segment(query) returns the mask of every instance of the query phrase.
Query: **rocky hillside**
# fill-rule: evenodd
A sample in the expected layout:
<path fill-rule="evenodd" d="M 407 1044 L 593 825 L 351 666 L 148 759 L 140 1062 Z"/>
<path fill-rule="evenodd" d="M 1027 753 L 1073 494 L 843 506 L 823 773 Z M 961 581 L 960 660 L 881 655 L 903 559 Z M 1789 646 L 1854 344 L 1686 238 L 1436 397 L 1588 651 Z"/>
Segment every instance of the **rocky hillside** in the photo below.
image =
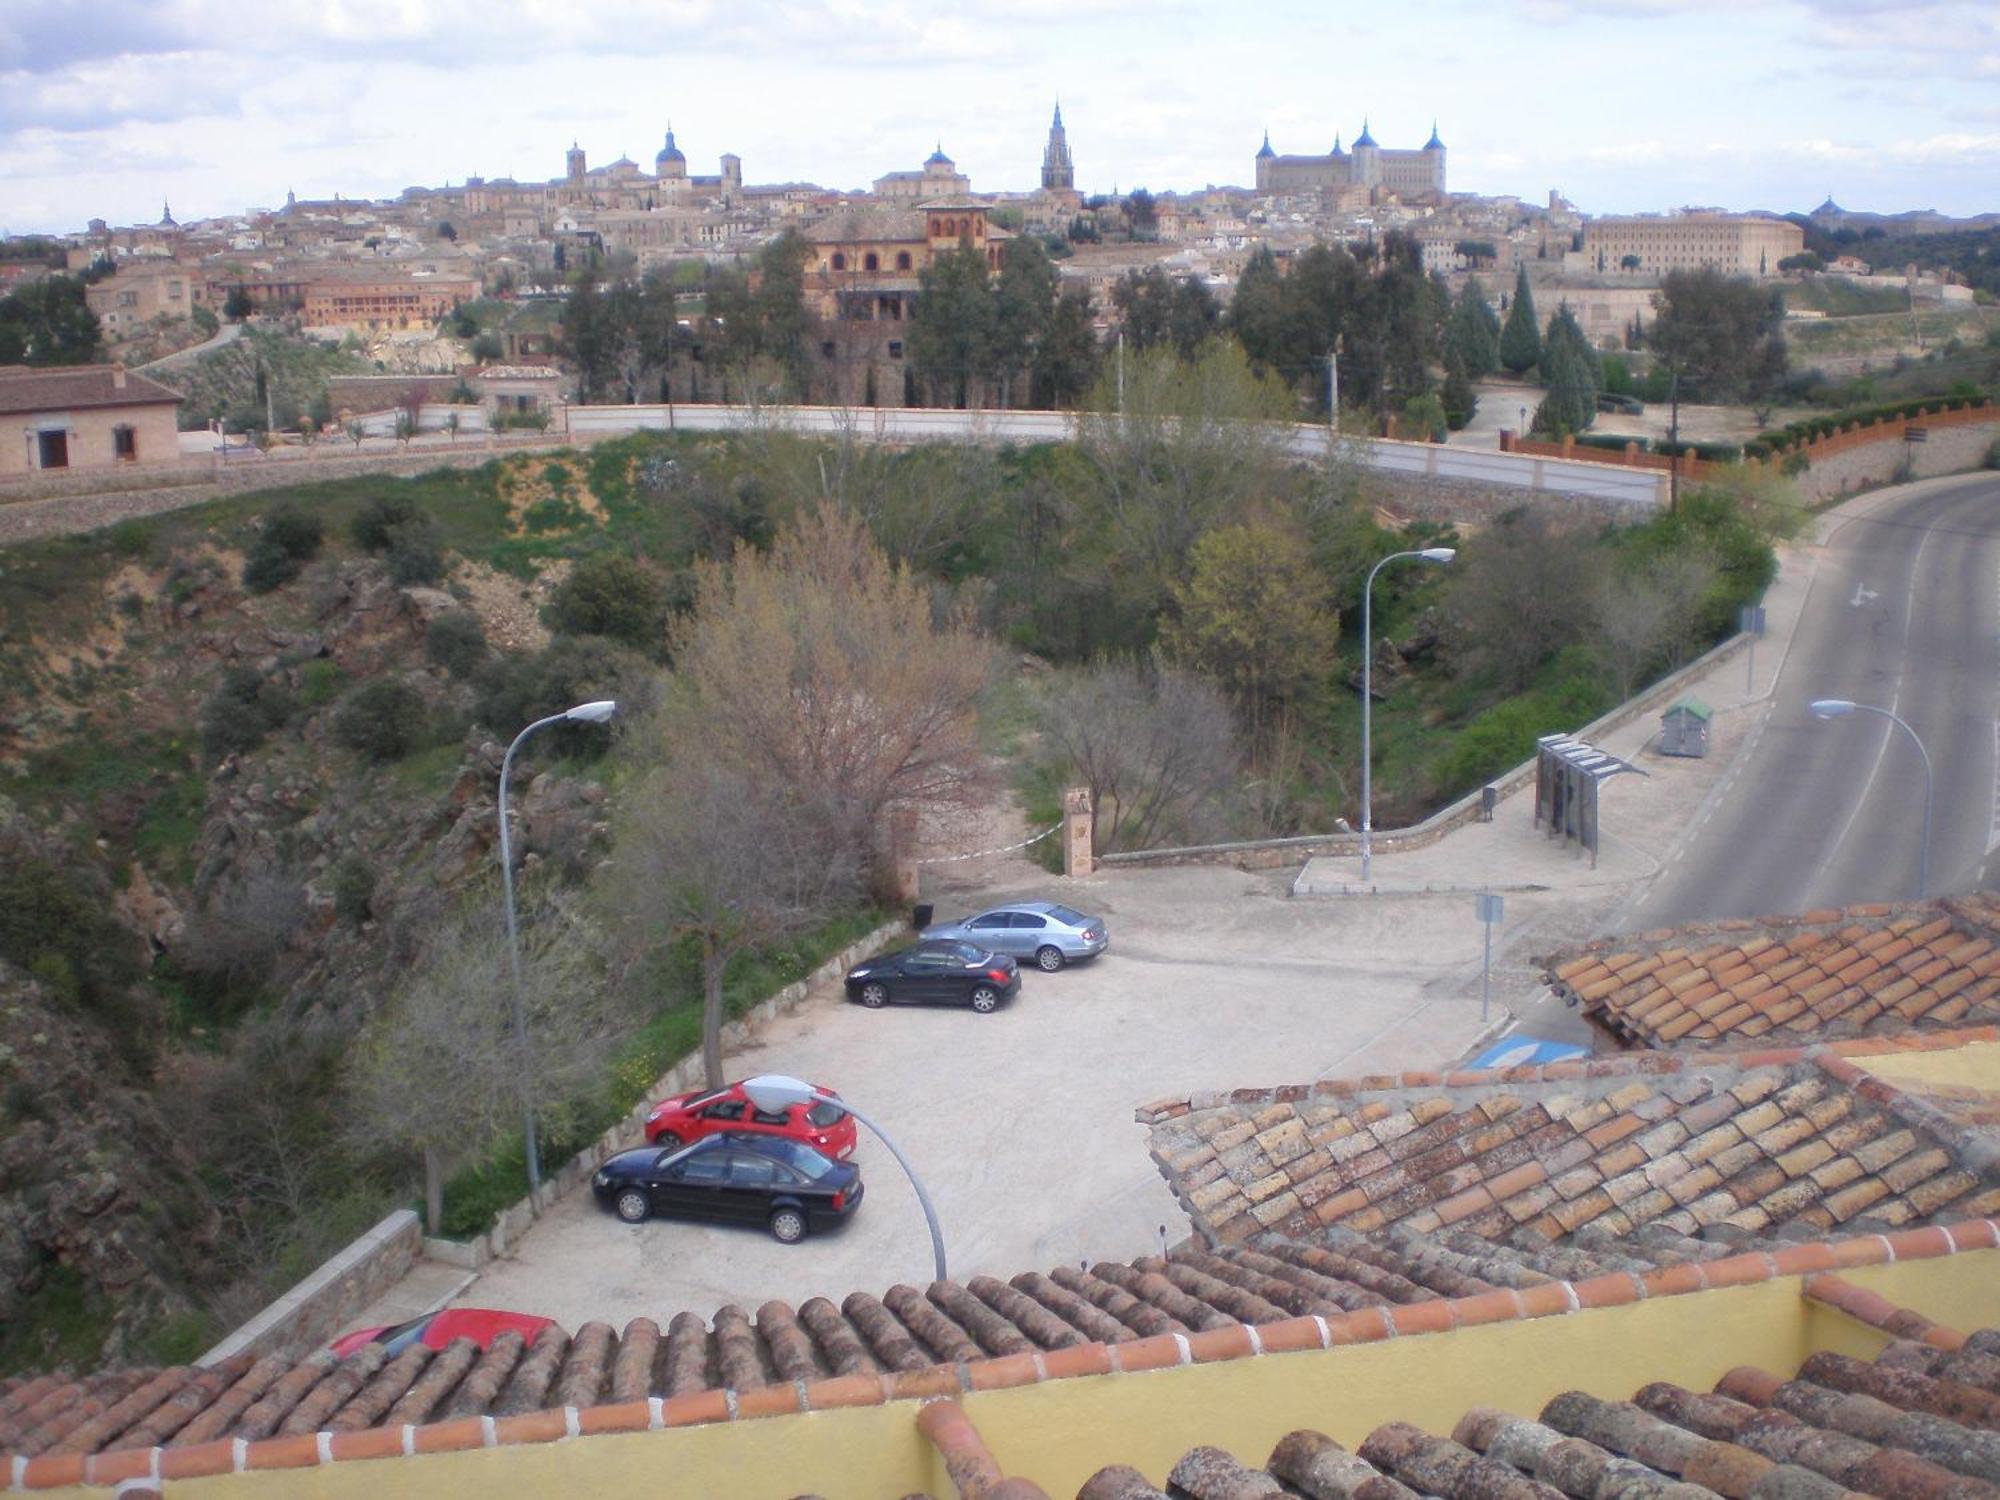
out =
<path fill-rule="evenodd" d="M 501 724 L 611 692 L 651 665 L 604 640 L 550 642 L 537 613 L 565 563 L 551 555 L 503 574 L 454 550 L 413 480 L 370 550 L 351 539 L 352 520 L 382 496 L 358 485 L 323 487 L 303 503 L 233 502 L 0 555 L 0 1221 L 0 1368 L 185 1356 L 386 1208 L 406 1179 L 346 1144 L 332 1084 L 356 1033 L 451 909 L 492 881 Z M 581 880 L 605 835 L 592 745 L 544 740 L 561 765 L 517 764 L 513 792 L 528 861 Z M 457 483 L 501 535 L 513 529 L 493 474 Z M 271 561 L 280 532 L 292 551 Z"/>

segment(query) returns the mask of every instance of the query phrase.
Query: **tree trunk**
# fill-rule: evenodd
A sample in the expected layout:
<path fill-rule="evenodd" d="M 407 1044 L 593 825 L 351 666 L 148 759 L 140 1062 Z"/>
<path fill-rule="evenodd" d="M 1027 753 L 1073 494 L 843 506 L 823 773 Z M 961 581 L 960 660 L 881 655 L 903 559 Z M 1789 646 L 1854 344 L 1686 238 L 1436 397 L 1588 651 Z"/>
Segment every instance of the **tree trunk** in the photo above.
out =
<path fill-rule="evenodd" d="M 719 1090 L 724 1084 L 721 1033 L 724 1016 L 724 997 L 723 980 L 727 957 L 719 952 L 712 938 L 704 940 L 703 959 L 704 996 L 703 1031 L 703 1058 L 706 1087 Z"/>
<path fill-rule="evenodd" d="M 436 1147 L 428 1146 L 424 1149 L 425 1207 L 427 1233 L 434 1238 L 442 1235 L 442 1215 L 443 1183 L 441 1154 Z"/>

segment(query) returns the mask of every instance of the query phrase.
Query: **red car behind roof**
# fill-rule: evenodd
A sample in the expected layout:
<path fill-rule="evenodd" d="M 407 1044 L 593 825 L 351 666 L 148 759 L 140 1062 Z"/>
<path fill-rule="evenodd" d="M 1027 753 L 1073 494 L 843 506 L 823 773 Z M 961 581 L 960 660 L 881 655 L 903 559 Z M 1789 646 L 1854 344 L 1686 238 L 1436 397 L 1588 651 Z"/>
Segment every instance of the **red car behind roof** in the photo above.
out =
<path fill-rule="evenodd" d="M 543 1329 L 551 1325 L 553 1320 L 540 1316 L 480 1308 L 455 1308 L 438 1311 L 399 1325 L 386 1325 L 354 1331 L 339 1338 L 330 1346 L 334 1357 L 342 1359 L 374 1342 L 384 1343 L 391 1358 L 417 1342 L 439 1352 L 458 1338 L 471 1338 L 483 1352 L 501 1334 L 510 1330 L 520 1333 L 525 1343 L 531 1346 Z"/>
<path fill-rule="evenodd" d="M 852 1156 L 858 1133 L 852 1116 L 838 1105 L 826 1103 L 795 1104 L 778 1114 L 767 1114 L 750 1104 L 739 1081 L 718 1090 L 700 1090 L 673 1096 L 656 1105 L 647 1118 L 645 1130 L 648 1141 L 657 1145 L 689 1144 L 707 1135 L 723 1130 L 776 1135 L 796 1140 L 838 1160 Z M 815 1083 L 813 1089 L 838 1099 L 837 1091 Z"/>

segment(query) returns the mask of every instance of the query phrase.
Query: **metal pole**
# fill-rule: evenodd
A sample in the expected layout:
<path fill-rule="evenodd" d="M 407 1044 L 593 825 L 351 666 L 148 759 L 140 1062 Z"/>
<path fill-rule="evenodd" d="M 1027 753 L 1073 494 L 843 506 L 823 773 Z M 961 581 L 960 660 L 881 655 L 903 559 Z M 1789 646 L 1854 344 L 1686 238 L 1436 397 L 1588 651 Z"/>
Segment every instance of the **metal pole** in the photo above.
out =
<path fill-rule="evenodd" d="M 946 1253 L 939 1220 L 929 1195 L 909 1161 L 882 1127 L 847 1101 L 814 1091 L 811 1097 L 816 1102 L 831 1103 L 843 1109 L 869 1127 L 882 1141 L 901 1166 L 915 1191 L 925 1216 L 931 1239 L 934 1257 L 935 1279 L 941 1282 L 948 1279 Z"/>
<path fill-rule="evenodd" d="M 1329 422 L 1337 436 L 1339 428 L 1338 374 L 1337 359 L 1338 349 L 1336 343 L 1336 348 L 1330 351 L 1328 356 L 1329 372 Z"/>
<path fill-rule="evenodd" d="M 1925 773 L 1926 791 L 1917 888 L 1917 899 L 1922 900 L 1927 897 L 1929 860 L 1934 808 L 1934 781 L 1932 763 L 1924 744 L 1911 725 L 1891 711 L 1871 705 L 1854 703 L 1853 710 L 1876 714 L 1889 720 L 1907 734 L 1918 751 Z"/>
<path fill-rule="evenodd" d="M 1482 1023 L 1487 1022 L 1489 1015 L 1490 989 L 1490 974 L 1492 923 L 1483 921 L 1484 941 L 1484 948 L 1482 972 L 1482 1004 L 1481 1015 Z"/>
<path fill-rule="evenodd" d="M 1414 551 L 1403 551 L 1383 557 L 1371 568 L 1364 585 L 1361 779 L 1362 786 L 1361 804 L 1361 875 L 1364 885 L 1369 881 L 1372 869 L 1372 776 L 1371 753 L 1372 668 L 1372 585 L 1376 574 L 1387 562 L 1417 555 Z"/>
<path fill-rule="evenodd" d="M 1116 368 L 1117 397 L 1118 411 L 1122 417 L 1125 408 L 1124 389 L 1124 351 L 1125 341 L 1122 329 L 1118 334 Z"/>
<path fill-rule="evenodd" d="M 1681 457 L 1678 446 L 1678 370 L 1672 372 L 1670 387 L 1671 411 L 1669 441 L 1673 451 L 1670 455 L 1670 512 L 1676 512 L 1678 505 L 1679 474 Z"/>
<path fill-rule="evenodd" d="M 1750 636 L 1747 654 L 1746 679 L 1746 697 L 1753 691 L 1754 681 L 1754 656 L 1756 635 L 1753 631 Z"/>
<path fill-rule="evenodd" d="M 567 718 L 563 713 L 532 722 L 515 737 L 503 758 L 498 801 L 500 839 L 507 932 L 512 980 L 513 1019 L 520 1071 L 526 1165 L 531 1196 L 539 1190 L 540 1179 L 533 1104 L 528 1080 L 530 1052 L 526 1027 L 524 993 L 518 939 L 507 810 L 507 791 L 512 762 L 520 745 L 535 731 Z"/>

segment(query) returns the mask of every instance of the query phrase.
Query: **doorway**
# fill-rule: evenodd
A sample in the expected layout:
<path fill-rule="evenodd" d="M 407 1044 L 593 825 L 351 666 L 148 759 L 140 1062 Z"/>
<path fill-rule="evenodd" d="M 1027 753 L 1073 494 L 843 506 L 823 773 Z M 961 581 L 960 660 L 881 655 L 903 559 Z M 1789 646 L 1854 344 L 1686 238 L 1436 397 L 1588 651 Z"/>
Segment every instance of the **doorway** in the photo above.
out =
<path fill-rule="evenodd" d="M 40 468 L 49 469 L 66 468 L 69 463 L 67 432 L 62 430 L 38 432 Z"/>

